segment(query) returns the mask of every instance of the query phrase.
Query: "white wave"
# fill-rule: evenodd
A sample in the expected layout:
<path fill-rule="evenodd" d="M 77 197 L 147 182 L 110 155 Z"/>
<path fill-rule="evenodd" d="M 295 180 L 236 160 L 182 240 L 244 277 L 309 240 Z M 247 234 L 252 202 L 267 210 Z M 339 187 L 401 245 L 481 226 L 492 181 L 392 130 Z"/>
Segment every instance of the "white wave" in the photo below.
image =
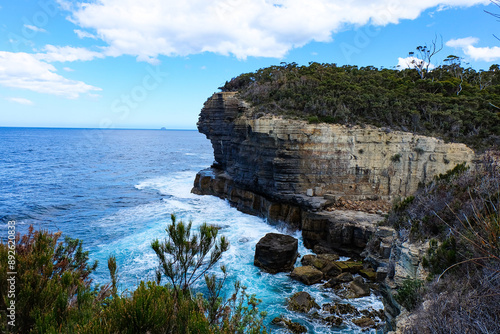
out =
<path fill-rule="evenodd" d="M 192 171 L 184 171 L 171 174 L 173 175 L 159 177 L 145 180 L 134 186 L 137 190 L 142 190 L 146 189 L 158 191 L 161 195 L 169 195 L 174 196 L 178 198 L 195 198 L 195 195 L 191 194 L 191 190 L 193 186 L 193 181 L 195 178 L 196 172 Z"/>

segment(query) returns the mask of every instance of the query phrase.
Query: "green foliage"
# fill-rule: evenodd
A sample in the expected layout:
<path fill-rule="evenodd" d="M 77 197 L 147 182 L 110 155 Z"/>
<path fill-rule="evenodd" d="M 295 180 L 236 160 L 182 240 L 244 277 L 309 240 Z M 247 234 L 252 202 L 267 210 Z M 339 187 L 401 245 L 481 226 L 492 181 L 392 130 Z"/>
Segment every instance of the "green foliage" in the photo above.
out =
<path fill-rule="evenodd" d="M 224 236 L 217 240 L 218 233 L 218 229 L 205 223 L 200 226 L 199 234 L 191 234 L 192 223 L 190 222 L 186 225 L 182 221 L 176 222 L 176 217 L 172 213 L 171 217 L 172 223 L 166 229 L 168 237 L 165 241 L 160 243 L 158 239 L 152 242 L 152 247 L 158 257 L 160 263 L 159 269 L 163 274 L 169 278 L 175 290 L 179 288 L 186 291 L 191 287 L 193 283 L 201 277 L 218 262 L 222 255 L 228 248 L 229 244 Z"/>
<path fill-rule="evenodd" d="M 203 225 L 199 234 L 190 235 L 191 224 L 176 223 L 174 215 L 167 231 L 172 238 L 164 243 L 155 242 L 157 250 L 168 249 L 184 267 L 184 271 L 174 276 L 172 281 L 184 285 L 182 290 L 170 284 L 162 286 L 155 282 L 141 282 L 135 291 L 127 295 L 119 295 L 116 288 L 119 281 L 116 259 L 113 255 L 108 260 L 111 282 L 103 287 L 92 286 L 89 276 L 98 264 L 88 265 L 88 252 L 84 252 L 81 241 L 68 238 L 63 242 L 58 241 L 62 233 L 50 233 L 46 231 L 35 231 L 30 227 L 28 235 L 16 237 L 16 327 L 7 328 L 6 308 L 7 298 L 7 273 L 8 245 L 0 243 L 0 258 L 2 262 L 0 268 L 0 332 L 25 333 L 165 333 L 202 333 L 213 334 L 248 333 L 266 333 L 263 321 L 265 314 L 259 312 L 257 307 L 260 302 L 254 295 L 248 295 L 245 288 L 236 281 L 234 293 L 227 300 L 221 294 L 228 275 L 226 269 L 222 267 L 224 278 L 220 281 L 214 276 L 205 275 L 208 292 L 207 299 L 200 294 L 194 297 L 190 287 L 196 277 L 205 272 L 216 263 L 228 246 L 224 238 L 217 239 L 217 229 Z"/>
<path fill-rule="evenodd" d="M 407 278 L 403 283 L 401 287 L 397 290 L 397 294 L 395 295 L 395 299 L 400 305 L 404 306 L 407 310 L 411 311 L 418 307 L 422 303 L 423 286 L 423 282 L 419 280 Z"/>
<path fill-rule="evenodd" d="M 426 255 L 423 260 L 423 265 L 428 269 L 430 273 L 434 275 L 438 275 L 442 273 L 447 269 L 453 265 L 457 263 L 457 244 L 456 240 L 453 236 L 446 239 L 440 244 L 434 239 L 430 240 L 430 246 L 428 250 Z"/>
<path fill-rule="evenodd" d="M 102 313 L 87 324 L 78 329 L 78 333 L 125 333 L 130 334 L 143 333 L 214 333 L 200 307 L 201 301 L 197 299 L 193 299 L 190 294 L 180 291 L 176 293 L 169 287 L 158 285 L 154 282 L 141 282 L 137 289 L 128 297 L 114 297 L 107 306 L 103 308 Z"/>
<path fill-rule="evenodd" d="M 400 162 L 402 156 L 400 156 L 402 155 L 398 153 L 394 155 L 390 158 L 392 162 Z"/>
<path fill-rule="evenodd" d="M 59 241 L 61 233 L 50 233 L 46 231 L 35 231 L 30 227 L 28 233 L 22 237 L 18 235 L 15 240 L 16 258 L 16 326 L 8 329 L 15 333 L 27 333 L 31 331 L 37 333 L 42 333 L 58 331 L 70 331 L 74 324 L 84 322 L 91 317 L 96 303 L 100 302 L 107 294 L 105 286 L 100 291 L 98 287 L 92 288 L 89 276 L 97 266 L 97 262 L 88 265 L 88 252 L 83 252 L 82 241 L 66 237 L 64 242 Z M 2 263 L 0 273 L 0 310 L 5 311 L 7 301 L 7 269 L 6 262 L 8 250 L 7 245 L 2 243 L 0 247 L 0 256 Z M 1 327 L 6 325 L 3 311 Z"/>
<path fill-rule="evenodd" d="M 396 211 L 402 212 L 414 201 L 415 197 L 413 196 L 408 196 L 401 201 L 395 202 L 393 206 L 393 210 Z"/>
<path fill-rule="evenodd" d="M 438 181 L 444 180 L 442 181 L 449 181 L 453 178 L 462 174 L 469 169 L 465 162 L 464 163 L 458 164 L 452 169 L 447 171 L 445 174 L 439 174 L 434 178 Z"/>
<path fill-rule="evenodd" d="M 320 121 L 318 117 L 319 116 L 311 116 L 309 117 L 308 118 L 308 122 L 311 124 L 315 124 L 320 123 Z"/>
<path fill-rule="evenodd" d="M 422 148 L 418 147 L 415 147 L 417 148 L 414 148 L 414 150 L 417 154 L 421 155 L 425 152 L 424 151 Z"/>
<path fill-rule="evenodd" d="M 252 104 L 259 112 L 279 114 L 290 117 L 298 117 L 313 123 L 319 122 L 347 124 L 367 124 L 440 137 L 450 141 L 463 142 L 475 148 L 484 148 L 500 144 L 500 114 L 496 106 L 500 106 L 500 72 L 494 66 L 487 71 L 476 71 L 471 68 L 462 68 L 460 64 L 450 58 L 447 64 L 425 72 L 425 79 L 414 69 L 397 70 L 379 69 L 371 66 L 363 67 L 310 62 L 309 66 L 299 66 L 295 63 L 283 63 L 279 66 L 273 66 L 237 76 L 220 88 L 224 91 L 239 91 L 241 96 Z"/>

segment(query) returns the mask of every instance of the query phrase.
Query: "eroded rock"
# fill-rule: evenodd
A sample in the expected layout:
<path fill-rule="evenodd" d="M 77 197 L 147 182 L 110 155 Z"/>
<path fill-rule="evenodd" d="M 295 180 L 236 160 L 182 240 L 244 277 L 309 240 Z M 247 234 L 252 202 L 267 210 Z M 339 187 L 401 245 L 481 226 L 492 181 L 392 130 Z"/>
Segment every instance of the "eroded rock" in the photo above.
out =
<path fill-rule="evenodd" d="M 273 323 L 271 324 L 285 327 L 289 330 L 294 334 L 296 334 L 307 333 L 307 328 L 304 326 L 296 322 L 294 322 L 281 316 L 275 318 L 270 322 Z"/>
<path fill-rule="evenodd" d="M 319 270 L 312 266 L 303 266 L 299 267 L 295 267 L 290 276 L 294 279 L 299 281 L 307 285 L 310 285 L 318 283 L 323 279 L 323 273 Z"/>
<path fill-rule="evenodd" d="M 298 240 L 288 235 L 273 233 L 269 233 L 260 239 L 256 246 L 254 261 L 254 265 L 255 265 L 270 273 L 284 272 L 291 271 L 298 256 Z"/>
<path fill-rule="evenodd" d="M 319 306 L 311 296 L 306 292 L 302 291 L 296 293 L 291 297 L 289 299 L 287 308 L 290 310 L 303 313 L 308 313 L 311 309 L 315 308 L 319 309 Z"/>

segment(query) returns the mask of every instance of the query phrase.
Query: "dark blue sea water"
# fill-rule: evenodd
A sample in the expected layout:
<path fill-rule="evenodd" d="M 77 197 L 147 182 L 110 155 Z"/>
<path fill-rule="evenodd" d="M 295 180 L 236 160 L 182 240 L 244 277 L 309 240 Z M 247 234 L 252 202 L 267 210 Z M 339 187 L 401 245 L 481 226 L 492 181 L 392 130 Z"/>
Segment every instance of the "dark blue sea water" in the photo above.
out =
<path fill-rule="evenodd" d="M 0 128 L 0 235 L 4 241 L 7 234 L 7 221 L 15 219 L 18 232 L 25 232 L 29 225 L 53 231 L 62 231 L 64 235 L 81 239 L 92 260 L 98 260 L 100 264 L 93 281 L 100 284 L 109 282 L 106 261 L 111 254 L 117 257 L 121 291 L 132 291 L 140 280 L 154 279 L 157 260 L 150 246 L 152 240 L 165 237 L 164 229 L 173 212 L 182 220 L 192 220 L 195 228 L 204 222 L 221 226 L 221 233 L 228 237 L 231 247 L 221 260 L 230 270 L 232 280 L 238 279 L 262 300 L 261 309 L 268 312 L 268 321 L 281 314 L 304 323 L 304 317 L 286 310 L 285 297 L 302 290 L 311 293 L 319 304 L 340 301 L 339 297 L 321 289 L 319 285 L 307 287 L 292 280 L 284 273 L 273 275 L 262 273 L 252 264 L 256 242 L 268 232 L 278 232 L 277 227 L 269 225 L 265 220 L 238 212 L 225 201 L 211 196 L 199 196 L 190 193 L 196 172 L 211 165 L 214 159 L 210 142 L 202 135 L 194 131 L 58 129 L 18 128 Z M 341 330 L 333 330 L 318 323 L 307 325 L 312 333 L 351 333 L 359 331 L 348 327 Z M 358 308 L 383 308 L 380 300 L 374 295 L 354 301 Z M 309 253 L 299 241 L 301 255 Z"/>

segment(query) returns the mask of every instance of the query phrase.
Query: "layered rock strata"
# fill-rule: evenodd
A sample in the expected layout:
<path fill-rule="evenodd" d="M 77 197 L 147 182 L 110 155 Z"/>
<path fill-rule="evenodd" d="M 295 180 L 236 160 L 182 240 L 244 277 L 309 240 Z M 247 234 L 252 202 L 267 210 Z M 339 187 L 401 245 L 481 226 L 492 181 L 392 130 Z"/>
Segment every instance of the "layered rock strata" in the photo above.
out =
<path fill-rule="evenodd" d="M 420 183 L 430 181 L 434 175 L 446 172 L 457 164 L 474 160 L 474 152 L 464 144 L 446 143 L 440 139 L 367 126 L 363 127 L 357 126 L 350 127 L 336 124 L 314 124 L 256 112 L 233 93 L 216 93 L 206 101 L 199 118 L 198 129 L 211 140 L 214 151 L 216 166 L 230 175 L 237 187 L 280 200 L 300 202 L 302 196 L 317 196 L 322 197 L 326 194 L 354 199 L 391 199 L 395 196 L 405 197 L 414 193 Z"/>
<path fill-rule="evenodd" d="M 367 126 L 348 126 L 333 124 L 309 124 L 304 121 L 288 119 L 257 112 L 234 93 L 224 92 L 215 94 L 206 101 L 199 118 L 198 128 L 212 143 L 215 160 L 213 167 L 198 173 L 194 185 L 193 192 L 218 196 L 226 199 L 240 210 L 244 212 L 265 217 L 273 221 L 282 221 L 302 230 L 305 245 L 310 248 L 317 246 L 347 252 L 361 253 L 370 238 L 375 235 L 380 240 L 379 255 L 386 259 L 390 252 L 392 230 L 376 226 L 384 218 L 380 215 L 346 210 L 325 211 L 343 200 L 384 200 L 389 201 L 395 197 L 405 197 L 413 194 L 419 185 L 463 162 L 471 163 L 475 156 L 474 152 L 464 144 L 447 143 L 435 138 Z"/>
<path fill-rule="evenodd" d="M 421 183 L 429 182 L 435 175 L 442 174 L 464 161 L 474 169 L 475 152 L 463 144 L 446 143 L 440 139 L 367 126 L 347 126 L 335 124 L 315 124 L 268 114 L 255 110 L 233 92 L 215 93 L 206 101 L 199 118 L 198 128 L 212 143 L 215 159 L 212 167 L 197 174 L 193 189 L 193 193 L 213 195 L 226 199 L 243 212 L 261 216 L 276 222 L 281 221 L 302 230 L 304 244 L 318 254 L 332 251 L 351 256 L 361 255 L 371 267 L 365 275 L 382 283 L 379 288 L 384 298 L 388 329 L 392 329 L 400 308 L 393 298 L 395 288 L 406 277 L 422 279 L 425 275 L 420 262 L 426 246 L 397 242 L 394 229 L 378 225 L 383 219 L 379 208 L 385 209 L 392 199 L 412 195 Z M 351 207 L 361 208 L 367 207 L 371 213 L 353 211 Z M 359 205 L 360 201 L 372 201 L 367 205 Z"/>

